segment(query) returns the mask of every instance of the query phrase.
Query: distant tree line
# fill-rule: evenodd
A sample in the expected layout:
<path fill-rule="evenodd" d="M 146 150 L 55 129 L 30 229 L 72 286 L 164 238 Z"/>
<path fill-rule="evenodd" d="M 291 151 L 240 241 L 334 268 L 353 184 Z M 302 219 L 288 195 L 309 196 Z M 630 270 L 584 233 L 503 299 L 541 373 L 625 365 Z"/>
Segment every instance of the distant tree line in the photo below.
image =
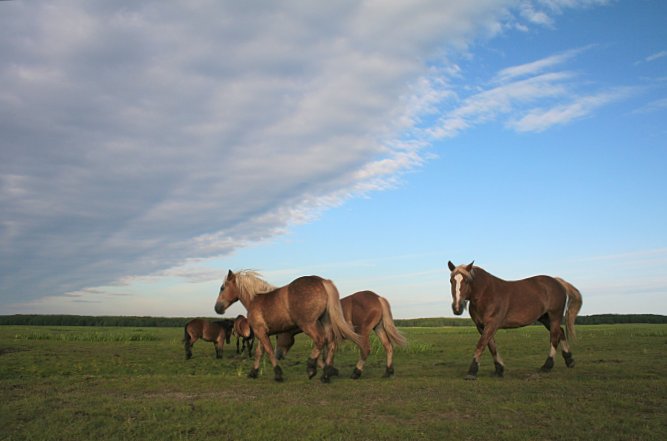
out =
<path fill-rule="evenodd" d="M 43 326 L 89 326 L 112 327 L 183 327 L 191 318 L 158 317 L 142 316 L 91 316 L 69 315 L 23 315 L 10 315 L 0 316 L 0 325 L 20 325 Z"/>
<path fill-rule="evenodd" d="M 576 318 L 576 324 L 590 325 L 603 324 L 630 323 L 661 324 L 667 323 L 667 316 L 652 314 L 599 314 L 597 315 L 581 316 Z"/>
<path fill-rule="evenodd" d="M 194 317 L 161 317 L 139 316 L 91 316 L 69 315 L 20 315 L 0 315 L 0 325 L 60 326 L 93 326 L 116 327 L 181 327 Z M 651 314 L 598 314 L 600 315 L 578 316 L 575 323 L 585 325 L 632 323 L 667 324 L 667 316 Z M 395 319 L 396 325 L 400 327 L 432 327 L 455 326 L 472 326 L 472 321 L 468 318 L 450 318 L 441 317 L 437 318 Z M 208 320 L 220 320 L 222 317 L 215 317 Z"/>
<path fill-rule="evenodd" d="M 453 318 L 438 317 L 434 318 L 427 318 L 405 319 L 395 319 L 395 324 L 400 327 L 433 327 L 456 326 L 470 326 L 474 323 L 468 318 Z"/>

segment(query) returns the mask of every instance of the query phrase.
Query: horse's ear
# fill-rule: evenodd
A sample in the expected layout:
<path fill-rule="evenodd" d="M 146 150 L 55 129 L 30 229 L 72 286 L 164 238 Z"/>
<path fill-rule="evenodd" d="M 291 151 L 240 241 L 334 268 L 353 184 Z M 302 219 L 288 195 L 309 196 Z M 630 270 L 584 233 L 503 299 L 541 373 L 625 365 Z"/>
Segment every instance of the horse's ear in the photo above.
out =
<path fill-rule="evenodd" d="M 448 269 L 449 267 L 450 271 L 454 271 L 455 267 L 456 268 L 454 264 L 450 261 L 448 261 Z"/>
<path fill-rule="evenodd" d="M 473 270 L 474 259 L 466 268 L 467 271 L 470 272 Z"/>
<path fill-rule="evenodd" d="M 234 273 L 230 270 L 229 269 L 227 276 L 227 280 L 232 280 L 234 277 Z"/>

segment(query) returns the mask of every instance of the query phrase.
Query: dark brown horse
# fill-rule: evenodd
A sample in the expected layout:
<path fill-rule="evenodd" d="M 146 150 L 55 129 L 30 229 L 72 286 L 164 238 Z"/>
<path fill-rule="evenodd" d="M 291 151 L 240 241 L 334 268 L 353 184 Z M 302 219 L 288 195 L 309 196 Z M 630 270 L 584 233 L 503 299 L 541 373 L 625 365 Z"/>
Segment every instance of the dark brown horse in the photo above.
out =
<path fill-rule="evenodd" d="M 234 273 L 230 270 L 220 290 L 215 306 L 215 311 L 221 314 L 239 299 L 248 312 L 248 321 L 260 343 L 257 348 L 253 367 L 248 376 L 255 379 L 258 375 L 260 363 L 264 351 L 268 352 L 274 371 L 275 381 L 283 381 L 282 370 L 277 361 L 269 336 L 297 328 L 302 329 L 315 343 L 307 364 L 307 372 L 310 379 L 316 374 L 318 358 L 326 344 L 328 350 L 321 380 L 327 383 L 335 371 L 332 365 L 336 345 L 345 337 L 359 344 L 360 338 L 345 320 L 341 308 L 338 291 L 332 281 L 316 276 L 305 276 L 296 279 L 286 286 L 276 288 L 261 279 L 257 273 L 252 271 L 242 271 Z"/>
<path fill-rule="evenodd" d="M 183 340 L 185 349 L 186 359 L 190 359 L 192 356 L 191 348 L 198 339 L 214 343 L 216 354 L 216 358 L 222 358 L 224 343 L 230 343 L 231 335 L 234 322 L 233 320 L 226 319 L 218 321 L 210 321 L 202 319 L 193 319 L 186 324 L 184 330 L 184 336 Z"/>
<path fill-rule="evenodd" d="M 567 367 L 574 367 L 575 363 L 569 347 L 568 338 L 575 338 L 574 324 L 576 316 L 582 305 L 581 293 L 572 285 L 562 279 L 542 275 L 516 281 L 505 281 L 472 264 L 456 266 L 450 261 L 448 265 L 451 272 L 451 292 L 453 300 L 452 307 L 454 314 L 461 315 L 468 302 L 470 315 L 481 335 L 476 347 L 466 379 L 476 379 L 481 355 L 487 345 L 494 360 L 496 376 L 504 376 L 504 364 L 497 350 L 494 335 L 498 329 L 515 328 L 530 325 L 537 321 L 541 322 L 550 332 L 550 349 L 548 357 L 541 369 L 547 373 L 554 367 L 554 357 L 557 352 L 558 345 L 562 343 L 562 353 Z M 560 325 L 565 312 L 567 335 Z"/>
<path fill-rule="evenodd" d="M 384 377 L 389 377 L 394 374 L 393 359 L 393 344 L 403 346 L 407 342 L 395 326 L 393 320 L 389 302 L 384 298 L 371 291 L 361 291 L 341 299 L 341 304 L 346 321 L 353 325 L 354 329 L 361 337 L 361 344 L 358 345 L 360 350 L 360 357 L 352 374 L 352 378 L 357 379 L 362 375 L 365 363 L 371 350 L 370 341 L 370 333 L 374 330 L 386 351 L 386 368 Z M 294 344 L 294 336 L 302 331 L 297 329 L 291 332 L 280 333 L 277 337 L 277 358 L 282 358 Z"/>
<path fill-rule="evenodd" d="M 236 343 L 236 354 L 243 354 L 247 347 L 248 355 L 250 358 L 255 338 L 254 333 L 247 320 L 243 315 L 238 315 L 234 321 L 233 332 L 237 336 Z M 239 350 L 239 343 L 240 339 L 242 344 Z"/>

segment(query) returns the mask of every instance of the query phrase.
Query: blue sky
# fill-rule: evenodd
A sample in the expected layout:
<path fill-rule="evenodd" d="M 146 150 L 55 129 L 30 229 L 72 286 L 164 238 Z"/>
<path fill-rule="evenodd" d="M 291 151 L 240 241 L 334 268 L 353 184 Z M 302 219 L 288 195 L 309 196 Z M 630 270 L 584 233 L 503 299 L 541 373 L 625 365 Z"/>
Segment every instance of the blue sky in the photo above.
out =
<path fill-rule="evenodd" d="M 451 316 L 447 262 L 474 262 L 500 277 L 511 280 L 537 274 L 559 275 L 576 285 L 585 297 L 582 313 L 667 313 L 667 71 L 667 6 L 662 1 L 510 0 L 454 2 L 338 2 L 325 6 L 296 1 L 280 3 L 195 2 L 184 5 L 144 2 L 18 2 L 0 2 L 0 254 L 0 313 L 48 313 L 180 316 L 211 316 L 218 289 L 228 269 L 256 268 L 275 286 L 309 273 L 333 279 L 343 295 L 369 288 L 390 299 L 396 318 Z M 239 304 L 229 314 L 244 313 Z"/>

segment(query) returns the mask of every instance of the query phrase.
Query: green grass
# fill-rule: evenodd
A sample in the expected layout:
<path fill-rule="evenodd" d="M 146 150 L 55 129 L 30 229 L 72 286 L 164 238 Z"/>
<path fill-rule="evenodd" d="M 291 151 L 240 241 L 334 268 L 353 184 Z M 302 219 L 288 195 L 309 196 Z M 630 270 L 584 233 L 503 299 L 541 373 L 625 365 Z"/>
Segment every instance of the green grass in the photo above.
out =
<path fill-rule="evenodd" d="M 124 439 L 201 440 L 320 440 L 448 439 L 551 440 L 590 439 L 623 440 L 667 440 L 667 325 L 618 325 L 577 326 L 578 338 L 572 349 L 578 366 L 567 370 L 561 357 L 549 375 L 537 372 L 548 352 L 547 333 L 537 326 L 499 332 L 496 339 L 507 367 L 505 379 L 492 378 L 493 364 L 487 351 L 482 359 L 479 380 L 472 382 L 463 380 L 478 336 L 473 327 L 431 328 L 403 328 L 410 345 L 397 350 L 395 357 L 396 376 L 384 380 L 384 351 L 375 343 L 361 380 L 348 379 L 358 356 L 355 347 L 346 342 L 337 354 L 336 363 L 342 374 L 328 385 L 306 378 L 306 360 L 311 342 L 301 335 L 283 365 L 286 382 L 275 384 L 270 363 L 264 361 L 259 379 L 246 379 L 252 360 L 234 355 L 235 345 L 226 346 L 223 360 L 214 359 L 214 347 L 205 341 L 196 343 L 192 360 L 185 361 L 180 328 L 111 328 L 0 326 L 0 440 Z"/>

